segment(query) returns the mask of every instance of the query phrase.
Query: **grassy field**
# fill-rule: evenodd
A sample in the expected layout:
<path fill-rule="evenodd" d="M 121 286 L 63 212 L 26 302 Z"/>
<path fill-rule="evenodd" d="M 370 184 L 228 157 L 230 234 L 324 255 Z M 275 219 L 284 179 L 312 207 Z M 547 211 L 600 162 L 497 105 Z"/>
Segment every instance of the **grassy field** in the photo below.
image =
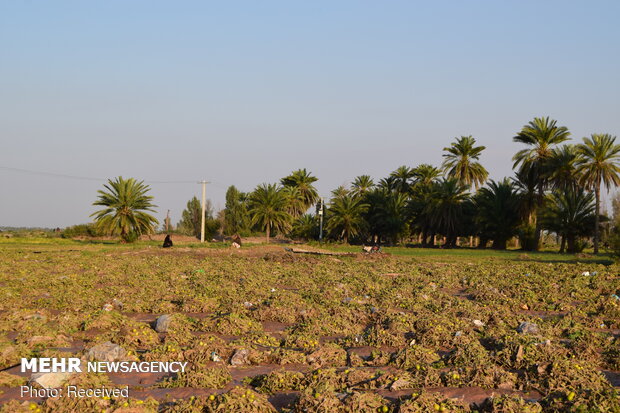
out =
<path fill-rule="evenodd" d="M 78 241 L 59 239 L 4 238 L 0 240 L 0 364 L 0 411 L 87 412 L 267 412 L 271 411 L 318 412 L 461 412 L 620 411 L 618 391 L 620 375 L 620 268 L 611 258 L 511 251 L 387 248 L 384 255 L 318 256 L 285 252 L 282 245 L 255 245 L 236 250 L 225 244 L 182 244 L 163 250 L 156 241 L 124 245 L 109 241 Z M 129 398 L 21 398 L 18 387 L 29 379 L 16 365 L 21 357 L 86 357 L 90 348 L 109 341 L 122 347 L 122 359 L 150 361 L 187 361 L 191 367 L 185 374 L 73 374 L 63 385 L 130 387 Z M 326 251 L 359 252 L 360 247 L 325 246 Z M 167 314 L 168 330 L 155 331 L 157 320 Z"/>

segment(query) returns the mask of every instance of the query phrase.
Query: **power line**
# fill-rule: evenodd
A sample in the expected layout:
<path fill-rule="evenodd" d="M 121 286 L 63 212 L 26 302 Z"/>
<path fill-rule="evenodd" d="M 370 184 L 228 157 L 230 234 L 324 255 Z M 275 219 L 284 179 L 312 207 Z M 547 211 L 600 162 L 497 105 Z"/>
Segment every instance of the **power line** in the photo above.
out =
<path fill-rule="evenodd" d="M 59 178 L 78 180 L 93 181 L 101 181 L 105 182 L 109 179 L 90 177 L 73 175 L 39 171 L 20 168 L 8 167 L 4 166 L 0 166 L 0 169 L 29 174 L 47 176 Z M 145 183 L 154 184 L 194 184 L 196 180 L 170 181 L 144 180 Z"/>

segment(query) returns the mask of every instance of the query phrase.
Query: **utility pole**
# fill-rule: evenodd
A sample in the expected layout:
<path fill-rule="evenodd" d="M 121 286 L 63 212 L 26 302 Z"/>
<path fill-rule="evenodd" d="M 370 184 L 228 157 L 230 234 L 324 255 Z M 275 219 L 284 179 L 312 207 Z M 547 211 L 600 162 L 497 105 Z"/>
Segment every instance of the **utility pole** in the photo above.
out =
<path fill-rule="evenodd" d="M 170 219 L 169 214 L 170 210 L 167 210 L 167 215 L 165 220 L 166 232 L 168 235 L 169 233 Z"/>
<path fill-rule="evenodd" d="M 202 202 L 201 223 L 201 243 L 204 243 L 205 227 L 206 204 L 206 184 L 210 182 L 203 180 L 197 183 L 202 184 Z"/>
<path fill-rule="evenodd" d="M 321 244 L 323 237 L 323 229 L 324 209 L 324 198 L 320 198 L 320 207 L 318 212 L 319 216 L 320 226 L 319 241 Z"/>

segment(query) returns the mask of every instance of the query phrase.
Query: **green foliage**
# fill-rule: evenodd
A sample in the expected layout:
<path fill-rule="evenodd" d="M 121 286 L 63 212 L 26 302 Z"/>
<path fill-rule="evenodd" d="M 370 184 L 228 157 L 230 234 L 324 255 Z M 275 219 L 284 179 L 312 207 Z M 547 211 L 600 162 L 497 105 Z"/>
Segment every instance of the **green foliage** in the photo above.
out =
<path fill-rule="evenodd" d="M 430 220 L 432 226 L 439 232 L 447 236 L 449 246 L 454 246 L 458 232 L 458 227 L 463 218 L 463 210 L 465 202 L 468 200 L 467 187 L 454 178 L 449 179 L 443 179 L 432 186 L 430 197 L 430 202 L 426 205 L 424 213 Z"/>
<path fill-rule="evenodd" d="M 519 211 L 521 200 L 516 188 L 507 178 L 498 182 L 490 181 L 487 187 L 481 188 L 475 196 L 473 200 L 477 212 L 475 220 L 477 225 L 477 228 L 482 238 L 493 240 L 493 248 L 498 249 L 505 249 L 507 240 L 517 234 L 517 230 L 520 223 Z"/>
<path fill-rule="evenodd" d="M 333 199 L 331 204 L 328 210 L 329 216 L 327 223 L 327 230 L 337 239 L 343 239 L 344 243 L 348 243 L 351 237 L 359 235 L 365 226 L 365 222 L 363 218 L 363 213 L 368 209 L 368 205 L 363 203 L 362 200 L 347 195 L 342 197 Z"/>
<path fill-rule="evenodd" d="M 468 187 L 474 186 L 478 188 L 485 182 L 488 176 L 487 170 L 478 162 L 480 155 L 486 146 L 475 146 L 475 139 L 471 136 L 463 136 L 459 138 L 456 138 L 456 142 L 451 144 L 451 146 L 443 149 L 446 153 L 443 156 L 445 159 L 442 165 L 448 177 L 457 179 L 462 184 Z"/>
<path fill-rule="evenodd" d="M 555 146 L 569 139 L 570 133 L 566 127 L 557 125 L 557 121 L 545 118 L 535 118 L 522 128 L 520 132 L 512 140 L 530 146 L 519 151 L 513 156 L 514 163 L 513 168 L 518 168 L 522 178 L 528 182 L 528 190 L 532 191 L 535 202 L 528 203 L 528 224 L 535 225 L 534 241 L 531 246 L 534 250 L 538 249 L 541 228 L 536 216 L 541 214 L 544 200 L 544 192 L 549 182 L 549 162 L 553 158 Z M 531 188 L 529 184 L 534 184 Z"/>
<path fill-rule="evenodd" d="M 318 234 L 319 230 L 318 225 L 318 220 L 315 216 L 308 214 L 304 214 L 296 220 L 293 224 L 290 236 L 296 239 L 310 240 L 318 238 Z"/>
<path fill-rule="evenodd" d="M 318 180 L 318 178 L 314 177 L 305 168 L 294 171 L 288 176 L 281 179 L 281 184 L 286 188 L 296 189 L 296 191 L 291 191 L 290 196 L 291 194 L 293 200 L 297 200 L 300 202 L 293 207 L 294 216 L 298 216 L 302 214 L 312 205 L 317 202 L 319 197 L 316 189 L 312 184 Z"/>
<path fill-rule="evenodd" d="M 567 244 L 567 252 L 572 253 L 579 252 L 578 237 L 587 236 L 591 235 L 594 231 L 595 212 L 594 197 L 591 193 L 588 193 L 570 188 L 560 192 L 556 191 L 548 195 L 545 210 L 542 217 L 542 223 L 543 227 L 552 231 L 564 238 L 561 248 L 562 253 L 564 246 L 564 240 Z"/>
<path fill-rule="evenodd" d="M 287 211 L 288 205 L 288 198 L 282 188 L 272 184 L 261 184 L 250 194 L 249 201 L 249 211 L 252 217 L 252 225 L 256 225 L 261 229 L 266 231 L 266 237 L 268 242 L 273 230 L 284 233 L 290 229 L 292 217 Z"/>
<path fill-rule="evenodd" d="M 95 237 L 101 235 L 97 230 L 96 226 L 91 223 L 87 224 L 80 224 L 71 226 L 64 229 L 61 233 L 61 237 L 64 238 L 87 237 Z"/>
<path fill-rule="evenodd" d="M 374 182 L 369 175 L 362 175 L 357 177 L 356 177 L 351 186 L 351 194 L 355 197 L 362 197 L 366 195 L 370 191 L 375 187 Z"/>
<path fill-rule="evenodd" d="M 195 197 L 194 197 L 188 201 L 185 209 L 182 213 L 182 217 L 177 226 L 177 230 L 183 234 L 193 236 L 195 236 L 199 240 L 201 235 L 202 213 L 202 206 L 200 201 Z M 205 239 L 211 239 L 220 227 L 220 222 L 213 218 L 213 209 L 209 200 L 206 200 L 205 205 Z"/>
<path fill-rule="evenodd" d="M 601 185 L 608 189 L 612 186 L 617 186 L 620 182 L 620 166 L 617 165 L 620 160 L 620 145 L 615 143 L 616 138 L 608 134 L 594 134 L 589 138 L 583 138 L 583 143 L 577 146 L 580 157 L 578 162 L 577 169 L 580 175 L 580 184 L 595 192 L 595 200 L 596 206 L 595 210 L 594 237 L 594 254 L 598 253 L 600 234 L 599 222 L 600 208 L 600 195 Z"/>
<path fill-rule="evenodd" d="M 247 194 L 241 192 L 233 185 L 228 188 L 226 194 L 226 201 L 224 213 L 224 233 L 227 235 L 231 235 L 238 234 L 242 236 L 248 236 L 250 233 L 250 217 L 248 213 L 248 198 Z"/>
<path fill-rule="evenodd" d="M 99 198 L 92 205 L 106 207 L 92 214 L 95 218 L 97 230 L 110 235 L 119 235 L 124 242 L 131 242 L 141 235 L 153 233 L 159 221 L 145 211 L 154 212 L 155 205 L 151 202 L 154 197 L 147 195 L 150 188 L 141 181 L 137 181 L 133 178 L 126 179 L 119 177 L 114 180 L 108 180 L 108 184 L 104 185 L 107 191 L 99 190 Z"/>

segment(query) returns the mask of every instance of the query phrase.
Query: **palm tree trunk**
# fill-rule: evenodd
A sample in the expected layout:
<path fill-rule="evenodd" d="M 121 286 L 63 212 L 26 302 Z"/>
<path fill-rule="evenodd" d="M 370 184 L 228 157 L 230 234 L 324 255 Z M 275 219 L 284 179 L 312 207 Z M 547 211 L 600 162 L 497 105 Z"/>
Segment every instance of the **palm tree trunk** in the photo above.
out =
<path fill-rule="evenodd" d="M 544 200 L 544 191 L 542 185 L 539 188 L 537 207 L 536 214 L 535 235 L 534 240 L 533 251 L 539 251 L 539 246 L 541 235 L 541 221 L 539 218 L 539 214 L 541 214 Z"/>
<path fill-rule="evenodd" d="M 564 253 L 566 244 L 566 238 L 563 234 L 561 237 L 561 242 L 560 251 L 558 252 L 563 253 Z"/>
<path fill-rule="evenodd" d="M 270 241 L 270 223 L 268 222 L 266 226 L 266 233 L 267 243 L 271 242 Z"/>
<path fill-rule="evenodd" d="M 567 234 L 567 252 L 570 253 L 575 253 L 576 251 L 575 241 L 576 239 L 575 235 L 573 235 L 569 234 L 568 236 Z"/>
<path fill-rule="evenodd" d="M 598 254 L 599 248 L 599 239 L 600 225 L 599 221 L 600 207 L 600 182 L 595 189 L 595 224 L 594 247 L 594 255 Z"/>

